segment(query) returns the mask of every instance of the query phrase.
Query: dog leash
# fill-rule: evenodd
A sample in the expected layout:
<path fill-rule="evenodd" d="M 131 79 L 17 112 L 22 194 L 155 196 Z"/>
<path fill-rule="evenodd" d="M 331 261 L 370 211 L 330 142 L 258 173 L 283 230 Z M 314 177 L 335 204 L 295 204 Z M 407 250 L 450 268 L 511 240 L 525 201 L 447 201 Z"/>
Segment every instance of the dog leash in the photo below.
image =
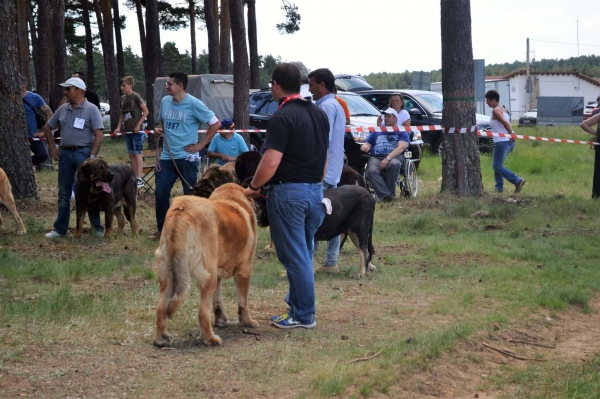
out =
<path fill-rule="evenodd" d="M 188 189 L 193 189 L 193 188 L 185 179 L 182 174 L 179 170 L 173 157 L 166 135 L 163 134 L 162 136 L 165 144 L 169 152 L 171 159 L 178 174 L 182 182 L 183 183 L 187 185 Z M 161 169 L 159 163 L 159 147 L 157 144 L 157 146 L 156 153 L 157 151 L 156 163 L 157 167 L 156 165 L 155 167 L 158 173 Z"/>

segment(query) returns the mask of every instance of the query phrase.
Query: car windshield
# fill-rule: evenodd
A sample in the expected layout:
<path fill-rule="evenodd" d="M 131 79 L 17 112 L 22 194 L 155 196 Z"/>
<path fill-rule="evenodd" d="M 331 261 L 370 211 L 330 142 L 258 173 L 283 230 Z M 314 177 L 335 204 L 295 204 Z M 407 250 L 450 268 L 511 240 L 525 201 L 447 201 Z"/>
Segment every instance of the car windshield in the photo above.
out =
<path fill-rule="evenodd" d="M 351 95 L 339 92 L 338 91 L 338 96 L 344 100 L 345 100 L 348 106 L 350 113 L 352 117 L 359 116 L 379 116 L 381 112 L 370 103 L 362 97 L 358 95 Z"/>
<path fill-rule="evenodd" d="M 352 77 L 348 77 L 338 78 L 335 79 L 335 84 L 343 90 L 347 91 L 351 91 L 356 88 L 368 88 L 372 89 L 371 85 L 363 79 L 358 77 Z"/>
<path fill-rule="evenodd" d="M 420 104 L 424 106 L 429 112 L 434 113 L 443 113 L 443 97 L 440 93 L 431 93 L 417 94 L 413 96 L 419 100 Z"/>

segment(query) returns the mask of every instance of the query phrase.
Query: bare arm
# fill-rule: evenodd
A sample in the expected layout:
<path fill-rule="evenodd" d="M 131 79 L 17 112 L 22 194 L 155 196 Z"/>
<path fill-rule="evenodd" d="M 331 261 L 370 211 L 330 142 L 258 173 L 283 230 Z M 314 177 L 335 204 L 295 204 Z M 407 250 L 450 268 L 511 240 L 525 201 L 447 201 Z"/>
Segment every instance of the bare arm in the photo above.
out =
<path fill-rule="evenodd" d="M 139 121 L 134 129 L 134 133 L 138 133 L 143 123 L 143 122 L 148 115 L 149 113 L 147 106 L 145 103 L 139 104 L 142 111 L 142 114 Z"/>
<path fill-rule="evenodd" d="M 94 140 L 92 146 L 91 155 L 97 156 L 98 153 L 100 149 L 102 140 L 103 140 L 103 129 L 97 129 L 95 130 L 94 131 Z"/>
<path fill-rule="evenodd" d="M 250 185 L 255 188 L 260 188 L 272 178 L 276 171 L 282 159 L 283 153 L 273 149 L 267 149 L 257 169 L 253 179 Z M 247 197 L 252 197 L 258 194 L 260 190 L 252 190 L 249 186 L 244 193 Z"/>
<path fill-rule="evenodd" d="M 43 127 L 44 134 L 47 142 L 47 146 L 53 159 L 57 161 L 59 160 L 58 151 L 55 145 L 53 134 L 52 130 L 48 124 L 45 124 Z"/>
<path fill-rule="evenodd" d="M 204 138 L 198 143 L 194 145 L 189 145 L 184 148 L 186 152 L 192 153 L 197 152 L 203 149 L 212 139 L 216 134 L 220 127 L 220 123 L 217 123 L 210 126 Z"/>
<path fill-rule="evenodd" d="M 50 119 L 53 115 L 53 114 L 52 110 L 47 106 L 49 105 L 44 104 L 40 109 L 40 110 L 44 115 L 44 119 L 46 123 L 47 124 Z M 45 131 L 43 127 L 42 128 L 42 129 L 34 134 L 34 137 L 41 138 L 45 136 Z"/>
<path fill-rule="evenodd" d="M 378 127 L 381 127 L 383 121 L 382 114 L 380 114 L 377 118 L 377 119 L 376 123 Z"/>
<path fill-rule="evenodd" d="M 596 136 L 597 132 L 592 129 L 592 126 L 597 125 L 600 121 L 600 112 L 584 121 L 580 124 L 580 126 L 585 132 L 594 136 Z"/>
<path fill-rule="evenodd" d="M 498 108 L 494 108 L 493 113 L 493 117 L 501 123 L 509 134 L 514 134 L 514 133 L 510 124 L 504 117 L 503 112 Z M 513 139 L 511 138 L 511 140 L 515 140 Z"/>
<path fill-rule="evenodd" d="M 116 134 L 121 132 L 121 128 L 123 124 L 124 118 L 123 114 L 121 113 L 119 117 L 119 119 L 117 127 L 114 131 L 113 134 Z"/>

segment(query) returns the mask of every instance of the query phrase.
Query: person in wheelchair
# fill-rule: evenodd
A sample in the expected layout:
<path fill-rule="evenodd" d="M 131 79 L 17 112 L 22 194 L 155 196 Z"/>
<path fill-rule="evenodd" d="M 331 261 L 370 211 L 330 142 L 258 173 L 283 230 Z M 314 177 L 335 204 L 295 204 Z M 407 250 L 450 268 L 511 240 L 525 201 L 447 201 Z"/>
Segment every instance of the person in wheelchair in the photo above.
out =
<path fill-rule="evenodd" d="M 361 147 L 362 151 L 369 153 L 370 156 L 367 163 L 366 174 L 379 201 L 393 201 L 396 197 L 396 183 L 404 161 L 404 152 L 408 147 L 410 143 L 408 133 L 404 132 L 376 132 L 370 133 L 365 142 Z M 398 118 L 397 112 L 391 107 L 383 111 L 386 126 L 395 126 Z"/>

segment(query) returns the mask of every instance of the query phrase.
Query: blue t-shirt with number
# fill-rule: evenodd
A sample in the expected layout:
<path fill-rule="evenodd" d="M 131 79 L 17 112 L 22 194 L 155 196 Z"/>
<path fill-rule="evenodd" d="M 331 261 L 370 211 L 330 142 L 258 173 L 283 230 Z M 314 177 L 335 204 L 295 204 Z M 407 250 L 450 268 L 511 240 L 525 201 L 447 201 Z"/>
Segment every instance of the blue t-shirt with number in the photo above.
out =
<path fill-rule="evenodd" d="M 382 132 L 376 132 L 370 133 L 365 142 L 371 145 L 370 155 L 377 157 L 384 157 L 390 154 L 395 149 L 398 147 L 398 142 L 402 141 L 410 143 L 409 137 L 406 131 L 398 132 L 388 132 L 390 133 Z"/>
<path fill-rule="evenodd" d="M 166 96 L 161 101 L 161 106 L 159 114 L 159 122 L 163 123 L 164 131 L 167 141 L 163 146 L 163 150 L 160 158 L 164 160 L 175 159 L 186 159 L 190 154 L 183 149 L 187 146 L 198 143 L 198 131 L 200 123 L 208 123 L 215 115 L 211 110 L 206 107 L 202 101 L 187 93 L 183 100 L 178 103 L 174 102 L 172 96 Z"/>

